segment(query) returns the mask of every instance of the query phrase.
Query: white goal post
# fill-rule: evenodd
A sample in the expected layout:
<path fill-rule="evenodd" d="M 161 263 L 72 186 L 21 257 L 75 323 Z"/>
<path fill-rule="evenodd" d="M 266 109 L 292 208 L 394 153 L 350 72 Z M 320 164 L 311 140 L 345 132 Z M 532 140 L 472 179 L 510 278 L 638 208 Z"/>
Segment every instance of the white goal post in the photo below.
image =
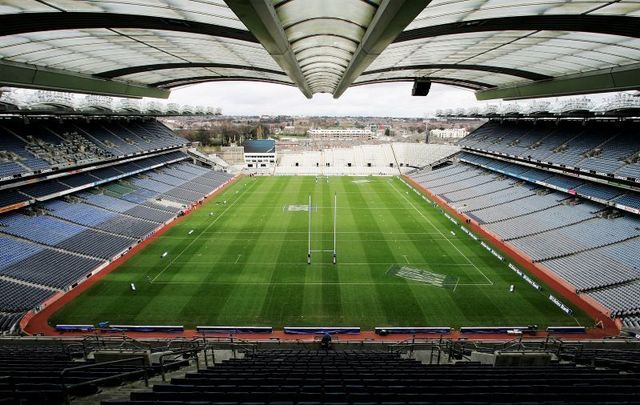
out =
<path fill-rule="evenodd" d="M 308 207 L 308 244 L 307 263 L 311 265 L 312 257 L 312 253 L 317 252 L 327 252 L 332 253 L 332 261 L 334 265 L 337 263 L 337 193 L 334 193 L 333 216 L 333 248 L 330 250 L 313 250 L 312 247 L 312 199 L 311 194 L 309 194 Z"/>

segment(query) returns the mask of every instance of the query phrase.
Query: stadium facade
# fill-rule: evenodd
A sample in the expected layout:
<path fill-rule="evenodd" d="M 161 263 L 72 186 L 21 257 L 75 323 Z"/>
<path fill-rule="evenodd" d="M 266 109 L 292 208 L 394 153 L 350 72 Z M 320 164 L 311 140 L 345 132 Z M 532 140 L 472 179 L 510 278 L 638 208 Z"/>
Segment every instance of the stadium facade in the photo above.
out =
<path fill-rule="evenodd" d="M 349 86 L 383 82 L 424 80 L 474 89 L 479 99 L 526 98 L 638 89 L 637 62 L 640 56 L 636 42 L 638 4 L 633 1 L 592 1 L 574 2 L 555 0 L 538 4 L 525 1 L 502 3 L 491 1 L 476 3 L 457 1 L 367 1 L 355 0 L 247 2 L 230 0 L 226 2 L 185 1 L 180 3 L 135 1 L 122 3 L 71 1 L 31 2 L 7 1 L 1 10 L 2 84 L 9 85 L 133 97 L 167 97 L 172 87 L 208 81 L 251 80 L 297 86 L 307 98 L 321 91 L 339 97 Z"/>

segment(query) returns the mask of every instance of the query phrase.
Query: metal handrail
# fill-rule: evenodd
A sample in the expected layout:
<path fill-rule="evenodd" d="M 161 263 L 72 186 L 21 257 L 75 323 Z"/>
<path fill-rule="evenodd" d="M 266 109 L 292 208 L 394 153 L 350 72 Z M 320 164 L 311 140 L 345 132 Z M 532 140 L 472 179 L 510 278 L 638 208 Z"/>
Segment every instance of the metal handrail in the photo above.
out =
<path fill-rule="evenodd" d="M 73 348 L 79 348 L 83 354 L 83 358 L 86 360 L 88 352 L 87 353 L 86 348 L 84 344 L 80 342 L 71 342 L 63 345 L 63 350 L 64 348 L 65 353 L 71 357 L 73 352 L 74 354 Z"/>
<path fill-rule="evenodd" d="M 254 354 L 257 348 L 257 343 L 247 341 L 240 338 L 236 338 L 232 336 L 228 338 L 215 338 L 216 340 L 214 342 L 208 341 L 207 337 L 203 335 L 203 339 L 205 343 L 205 346 L 213 348 L 213 345 L 218 344 L 225 344 L 231 347 L 234 352 L 238 349 L 244 349 L 249 351 Z"/>
<path fill-rule="evenodd" d="M 128 336 L 124 333 L 120 335 L 101 336 L 96 332 L 95 334 L 87 335 L 81 340 L 86 349 L 87 344 L 94 343 L 97 348 L 109 348 L 110 343 L 116 345 L 120 348 L 129 345 L 134 349 L 141 350 L 151 350 L 151 345 L 147 343 L 137 340 Z"/>
<path fill-rule="evenodd" d="M 198 353 L 204 349 L 203 347 L 197 347 L 195 348 L 185 349 L 162 354 L 159 358 L 162 380 L 164 382 L 166 381 L 165 368 L 172 365 L 176 364 L 180 362 L 179 360 L 175 360 L 171 363 L 165 365 L 165 357 L 182 355 L 187 354 L 191 354 L 195 358 L 197 371 L 200 371 L 199 359 L 198 358 Z M 205 363 L 207 362 L 205 352 Z"/>
<path fill-rule="evenodd" d="M 195 338 L 187 339 L 173 339 L 167 342 L 166 344 L 166 348 L 172 350 L 171 348 L 173 344 L 189 345 L 192 347 L 196 347 L 202 345 L 203 342 L 202 342 L 200 337 L 193 337 Z"/>
<path fill-rule="evenodd" d="M 134 349 L 141 350 L 150 350 L 153 348 L 150 344 L 142 342 L 130 337 L 123 333 L 122 338 L 123 340 L 119 347 L 122 347 L 128 345 L 132 345 Z"/>
<path fill-rule="evenodd" d="M 640 368 L 640 362 L 638 361 L 631 360 L 615 359 L 603 357 L 594 357 L 592 360 L 592 364 L 596 366 L 596 362 L 600 361 L 603 362 L 608 363 L 610 366 L 615 364 L 632 366 L 634 368 Z"/>
<path fill-rule="evenodd" d="M 410 341 L 412 345 L 415 341 L 415 336 L 411 337 L 413 338 L 408 338 L 401 341 L 388 346 L 387 345 L 387 350 L 390 351 L 394 351 L 395 348 L 402 346 L 406 346 Z"/>
<path fill-rule="evenodd" d="M 65 399 L 65 404 L 70 405 L 69 394 L 70 390 L 80 387 L 108 381 L 119 378 L 131 375 L 138 375 L 142 374 L 144 376 L 145 386 L 149 387 L 149 380 L 148 371 L 145 362 L 145 357 L 141 356 L 124 359 L 116 360 L 91 364 L 87 365 L 71 367 L 63 369 L 60 373 L 60 379 L 63 390 L 63 394 Z M 85 370 L 93 368 L 102 367 L 107 365 L 127 363 L 135 361 L 140 361 L 142 365 L 141 369 L 119 373 L 107 377 L 103 377 L 78 383 L 67 385 L 64 380 L 66 374 L 72 371 Z"/>

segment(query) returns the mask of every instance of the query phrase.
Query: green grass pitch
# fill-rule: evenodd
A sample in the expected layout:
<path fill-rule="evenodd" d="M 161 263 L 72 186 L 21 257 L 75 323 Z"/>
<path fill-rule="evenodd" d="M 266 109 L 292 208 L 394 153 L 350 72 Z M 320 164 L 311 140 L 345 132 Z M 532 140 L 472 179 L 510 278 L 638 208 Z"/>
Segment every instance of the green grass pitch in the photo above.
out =
<path fill-rule="evenodd" d="M 96 323 L 100 321 L 128 324 L 181 324 L 190 329 L 197 325 L 308 326 L 359 326 L 366 330 L 378 326 L 451 326 L 590 325 L 592 321 L 580 311 L 569 317 L 548 300 L 548 293 L 535 290 L 445 217 L 440 209 L 431 205 L 398 178 L 380 177 L 336 177 L 316 179 L 312 177 L 245 177 L 205 204 L 60 310 L 50 319 L 50 323 Z M 337 198 L 337 265 L 332 264 L 334 194 Z M 309 213 L 307 209 L 310 194 L 312 198 L 311 228 L 312 265 L 307 264 Z M 509 293 L 509 284 L 515 284 L 515 292 Z M 131 290 L 130 283 L 135 283 L 136 291 Z"/>

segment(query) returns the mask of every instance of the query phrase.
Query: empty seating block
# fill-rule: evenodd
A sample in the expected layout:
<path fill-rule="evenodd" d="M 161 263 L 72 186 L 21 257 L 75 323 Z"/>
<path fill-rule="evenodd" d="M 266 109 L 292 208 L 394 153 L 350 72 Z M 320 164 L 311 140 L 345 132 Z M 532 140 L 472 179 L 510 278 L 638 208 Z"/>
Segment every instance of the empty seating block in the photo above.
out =
<path fill-rule="evenodd" d="M 0 193 L 0 207 L 3 207 L 24 202 L 30 200 L 31 198 L 25 194 L 20 193 L 18 190 L 12 189 L 2 190 L 2 193 Z"/>
<path fill-rule="evenodd" d="M 107 210 L 81 203 L 71 203 L 59 200 L 57 200 L 46 204 L 46 208 L 50 211 L 50 215 L 86 226 L 91 227 L 107 221 L 116 216 L 117 214 Z"/>
<path fill-rule="evenodd" d="M 105 364 L 97 363 L 92 360 L 77 360 L 83 354 L 57 341 L 40 341 L 21 344 L 3 344 L 0 348 L 0 378 L 6 378 L 10 381 L 10 385 L 3 385 L 4 381 L 0 379 L 0 400 L 11 398 L 14 399 L 4 403 L 17 403 L 25 405 L 53 405 L 65 403 L 63 383 L 67 385 L 86 382 L 92 382 L 81 387 L 71 388 L 70 394 L 72 398 L 80 395 L 85 396 L 96 394 L 99 385 L 113 384 L 113 382 L 127 382 L 141 379 L 141 373 L 132 373 L 145 369 L 149 375 L 154 375 L 158 371 L 153 367 L 131 362 L 116 364 Z M 90 366 L 90 368 L 68 371 L 61 378 L 61 372 L 65 369 L 80 366 Z M 85 400 L 91 403 L 97 403 L 96 398 L 86 397 Z M 109 381 L 99 380 L 119 375 L 118 379 Z M 125 377 L 124 373 L 130 373 Z"/>
<path fill-rule="evenodd" d="M 20 188 L 20 192 L 35 198 L 44 197 L 51 194 L 62 192 L 71 188 L 68 186 L 55 180 L 53 180 L 22 187 Z"/>
<path fill-rule="evenodd" d="M 145 237 L 155 230 L 159 225 L 158 223 L 122 215 L 118 215 L 109 220 L 96 225 L 96 228 L 104 231 L 138 239 L 141 239 Z"/>
<path fill-rule="evenodd" d="M 640 315 L 636 316 L 628 316 L 623 318 L 623 325 L 626 327 L 634 329 L 640 329 Z"/>
<path fill-rule="evenodd" d="M 138 189 L 134 189 L 136 190 L 132 192 L 124 195 L 121 198 L 124 200 L 138 204 L 142 203 L 147 200 L 155 197 L 159 194 L 153 191 L 142 188 Z"/>
<path fill-rule="evenodd" d="M 7 267 L 41 251 L 43 248 L 35 244 L 15 239 L 0 236 L 0 269 Z"/>
<path fill-rule="evenodd" d="M 132 246 L 136 243 L 135 239 L 129 237 L 111 234 L 90 229 L 86 230 L 65 240 L 57 245 L 58 248 L 91 256 L 102 259 L 109 260 Z"/>
<path fill-rule="evenodd" d="M 586 221 L 534 235 L 512 240 L 512 244 L 529 254 L 536 261 L 559 257 L 602 246 L 611 244 L 635 237 L 640 235 L 640 221 L 634 218 L 621 217 L 613 219 L 594 218 Z"/>
<path fill-rule="evenodd" d="M 606 219 L 610 213 L 605 206 L 575 197 L 567 193 L 553 192 L 538 185 L 500 175 L 490 174 L 484 169 L 473 165 L 481 165 L 492 170 L 499 170 L 510 176 L 521 176 L 528 179 L 543 181 L 565 189 L 575 189 L 576 193 L 633 207 L 640 206 L 640 198 L 637 193 L 526 167 L 465 152 L 461 156 L 462 163 L 436 170 L 422 170 L 410 175 L 418 182 L 448 201 L 451 206 L 476 220 L 486 229 L 527 255 L 535 262 L 540 262 L 547 270 L 556 274 L 572 284 L 578 292 L 588 294 L 620 316 L 640 312 L 640 284 L 640 219 L 633 213 L 618 214 Z M 482 135 L 473 136 L 464 141 L 473 146 L 494 147 L 502 142 L 487 135 L 485 126 L 479 130 Z M 518 149 L 511 145 L 509 152 Z M 489 129 L 498 124 L 490 124 Z"/>
<path fill-rule="evenodd" d="M 87 186 L 97 181 L 99 179 L 88 173 L 81 173 L 61 178 L 59 181 L 72 188 L 84 186 Z"/>
<path fill-rule="evenodd" d="M 187 142 L 157 121 L 134 121 L 122 123 L 117 120 L 95 120 L 89 123 L 83 120 L 73 119 L 66 119 L 62 121 L 55 119 L 43 119 L 27 124 L 21 119 L 7 119 L 0 126 L 0 178 L 11 178 L 46 170 L 61 170 L 83 165 L 97 163 L 120 156 L 139 154 L 183 146 Z M 91 179 L 83 174 L 69 177 L 65 183 L 72 187 Z"/>
<path fill-rule="evenodd" d="M 21 319 L 24 315 L 24 312 L 4 313 L 0 312 L 0 333 L 5 332 L 10 333 L 16 330 Z M 3 390 L 0 382 L 0 397 L 2 396 Z"/>
<path fill-rule="evenodd" d="M 188 373 L 182 378 L 173 378 L 170 384 L 156 384 L 151 391 L 131 392 L 130 401 L 114 400 L 102 401 L 103 405 L 183 403 L 215 404 L 230 403 L 318 403 L 335 403 L 346 404 L 363 403 L 386 404 L 470 403 L 477 404 L 502 403 L 567 403 L 605 401 L 612 404 L 633 400 L 640 391 L 640 376 L 633 373 L 623 374 L 617 371 L 574 366 L 503 367 L 459 363 L 455 365 L 424 365 L 414 360 L 400 358 L 398 354 L 380 351 L 340 351 L 258 350 L 242 359 L 234 359 L 196 373 Z"/>
<path fill-rule="evenodd" d="M 461 141 L 460 145 L 469 149 L 489 152 L 516 157 L 527 160 L 550 163 L 558 166 L 574 168 L 589 172 L 609 174 L 632 178 L 640 178 L 640 163 L 631 158 L 638 152 L 637 140 L 633 140 L 633 134 L 637 133 L 640 125 L 638 122 L 627 122 L 614 128 L 606 123 L 589 121 L 584 124 L 580 122 L 562 121 L 558 123 L 521 121 L 490 121 Z"/>
<path fill-rule="evenodd" d="M 112 211 L 122 213 L 133 208 L 137 206 L 135 203 L 131 203 L 124 200 L 107 195 L 103 194 L 82 193 L 78 196 L 85 200 L 88 204 L 97 206 Z"/>
<path fill-rule="evenodd" d="M 52 295 L 53 295 L 54 291 L 33 286 L 5 280 L 0 280 L 0 312 L 18 312 L 30 310 Z"/>
<path fill-rule="evenodd" d="M 602 303 L 607 307 L 613 309 L 613 315 L 619 315 L 636 314 L 640 313 L 640 281 L 633 281 L 633 282 L 589 292 L 588 295 Z"/>
<path fill-rule="evenodd" d="M 82 279 L 105 262 L 99 260 L 51 249 L 43 249 L 43 250 L 0 270 L 0 275 L 5 275 L 14 278 L 54 288 L 63 289 Z"/>
<path fill-rule="evenodd" d="M 149 170 L 156 165 L 166 163 L 178 159 L 183 159 L 187 156 L 181 152 L 173 152 L 146 158 L 137 161 L 84 173 L 80 173 L 55 179 L 46 180 L 33 184 L 3 191 L 0 201 L 0 208 L 5 206 L 37 198 L 44 198 L 56 193 L 68 193 L 79 187 L 87 188 L 96 182 L 106 180 L 118 176 L 129 176 L 141 170 Z M 170 191 L 174 187 L 178 187 L 174 183 L 185 183 L 185 180 L 165 174 L 157 174 L 170 183 L 160 182 L 146 183 L 149 187 L 159 185 L 163 192 Z M 105 207 L 99 199 L 94 205 Z M 136 189 L 132 189 L 122 192 L 123 194 Z M 135 181 L 145 180 L 136 177 Z M 121 201 L 119 205 L 123 205 L 127 203 Z M 195 179 L 198 175 L 190 175 Z M 127 209 L 132 208 L 130 205 Z"/>
<path fill-rule="evenodd" d="M 53 246 L 87 229 L 82 226 L 60 220 L 46 215 L 30 216 L 14 213 L 10 213 L 0 217 L 0 232 L 9 234 L 44 244 Z"/>
<path fill-rule="evenodd" d="M 134 217 L 151 221 L 158 223 L 163 223 L 174 217 L 175 213 L 168 212 L 156 209 L 142 205 L 139 205 L 126 211 L 125 214 Z"/>

